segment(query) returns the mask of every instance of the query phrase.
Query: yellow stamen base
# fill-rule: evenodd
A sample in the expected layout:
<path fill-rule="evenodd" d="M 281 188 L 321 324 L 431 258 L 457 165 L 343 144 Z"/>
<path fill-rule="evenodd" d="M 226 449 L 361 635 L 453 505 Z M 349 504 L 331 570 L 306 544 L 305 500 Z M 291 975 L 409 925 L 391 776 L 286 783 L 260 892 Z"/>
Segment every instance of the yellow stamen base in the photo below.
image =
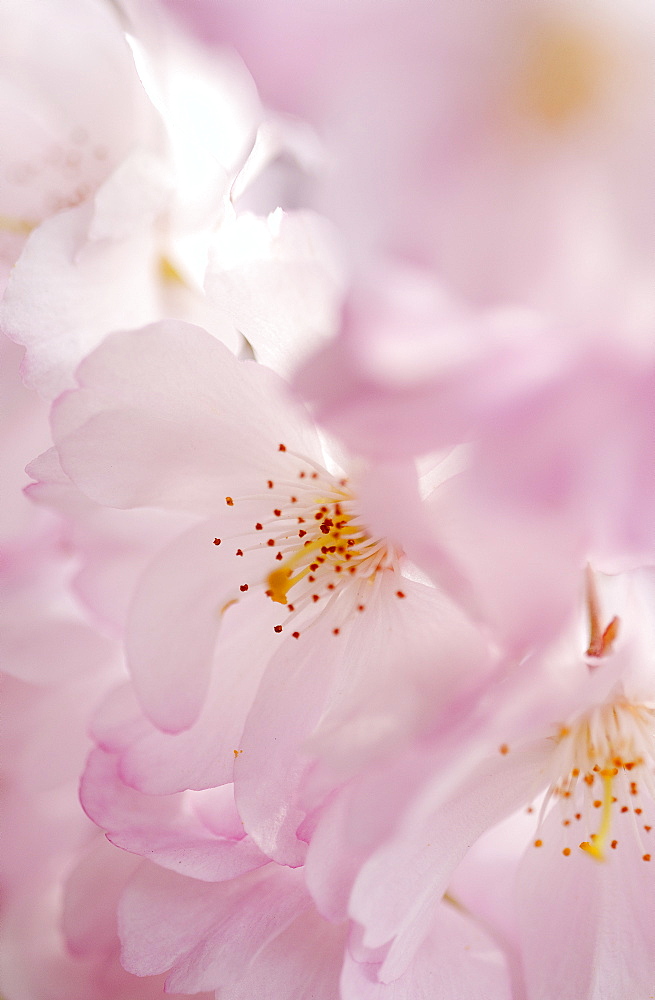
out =
<path fill-rule="evenodd" d="M 580 849 L 599 861 L 604 861 L 606 857 L 605 851 L 611 827 L 611 813 L 613 800 L 612 789 L 612 782 L 616 769 L 602 772 L 603 782 L 603 810 L 600 828 L 597 834 L 592 836 L 591 842 L 584 841 L 579 845 Z"/>

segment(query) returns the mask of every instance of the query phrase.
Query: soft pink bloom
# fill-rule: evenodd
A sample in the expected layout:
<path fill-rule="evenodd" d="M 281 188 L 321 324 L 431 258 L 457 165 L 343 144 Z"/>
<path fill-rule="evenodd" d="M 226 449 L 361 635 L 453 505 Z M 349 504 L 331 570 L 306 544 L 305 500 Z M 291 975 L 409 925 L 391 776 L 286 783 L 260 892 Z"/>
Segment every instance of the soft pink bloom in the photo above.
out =
<path fill-rule="evenodd" d="M 452 788 L 436 770 L 412 802 L 407 802 L 396 831 L 361 864 L 349 900 L 349 915 L 364 926 L 363 943 L 372 948 L 389 946 L 380 974 L 391 981 L 407 966 L 435 905 L 470 844 L 514 810 L 528 806 L 533 818 L 528 852 L 516 875 L 519 910 L 504 916 L 504 933 L 520 950 L 529 996 L 545 995 L 550 989 L 567 998 L 619 997 L 637 988 L 645 991 L 652 985 L 652 935 L 645 914 L 653 910 L 652 885 L 648 872 L 653 853 L 648 845 L 655 819 L 654 738 L 652 659 L 652 573 L 603 581 L 601 608 L 590 590 L 591 641 L 578 629 L 549 653 L 570 674 L 560 705 L 549 726 L 506 728 L 508 741 Z M 486 907 L 493 923 L 495 905 Z M 522 669 L 533 669 L 529 658 Z M 367 810 L 366 798 L 358 806 Z"/>
<path fill-rule="evenodd" d="M 321 444 L 306 413 L 286 395 L 285 384 L 266 367 L 235 359 L 223 345 L 200 329 L 170 322 L 111 337 L 79 367 L 80 388 L 64 395 L 53 408 L 53 431 L 63 470 L 90 499 L 113 507 L 177 509 L 193 515 L 192 525 L 159 551 L 138 581 L 127 616 L 126 647 L 134 688 L 146 718 L 127 701 L 118 704 L 115 728 L 122 777 L 132 786 L 157 794 L 235 782 L 237 802 L 248 832 L 268 855 L 292 864 L 300 864 L 306 848 L 298 790 L 311 761 L 304 744 L 311 736 L 318 754 L 331 756 L 337 770 L 360 768 L 433 724 L 433 711 L 483 676 L 493 663 L 483 638 L 439 591 L 420 580 L 395 544 L 370 531 L 358 510 L 357 468 L 349 478 Z"/>
<path fill-rule="evenodd" d="M 0 182 L 0 256 L 3 288 L 5 275 L 18 256 L 29 232 L 49 217 L 89 199 L 140 139 L 151 113 L 120 24 L 108 6 L 95 0 L 46 0 L 29 10 L 18 0 L 9 0 L 2 8 L 0 92 L 2 96 L 3 172 Z"/>
<path fill-rule="evenodd" d="M 0 16 L 0 92 L 8 155 L 0 185 L 0 325 L 26 352 L 24 375 L 52 404 L 50 434 L 38 399 L 17 383 L 17 345 L 0 344 L 5 422 L 0 432 L 5 519 L 0 527 L 0 653 L 3 675 L 1 806 L 8 816 L 1 860 L 3 997 L 14 1000 L 152 1000 L 164 990 L 237 1000 L 550 1000 L 640 1000 L 653 991 L 655 777 L 654 586 L 655 357 L 652 342 L 653 14 L 641 0 L 613 9 L 603 1 L 501 0 L 487 7 L 466 0 L 454 10 L 421 0 L 314 5 L 189 2 L 181 11 L 212 44 L 233 41 L 254 76 L 227 50 L 201 48 L 175 30 L 156 3 L 44 0 L 33 15 L 11 0 Z M 308 118 L 315 128 L 263 112 L 256 84 L 267 101 Z M 35 483 L 21 493 L 27 460 Z"/>
<path fill-rule="evenodd" d="M 252 147 L 263 115 L 253 82 L 236 58 L 212 59 L 176 37 L 162 23 L 152 37 L 127 41 L 118 13 L 85 0 L 78 6 L 97 19 L 86 29 L 111 65 L 97 81 L 86 72 L 88 45 L 79 43 L 69 50 L 67 33 L 58 41 L 61 48 L 57 85 L 66 93 L 84 94 L 84 101 L 60 99 L 72 111 L 65 138 L 72 151 L 57 147 L 61 156 L 78 160 L 83 170 L 88 158 L 95 173 L 73 198 L 18 222 L 32 232 L 9 278 L 0 314 L 3 331 L 28 348 L 23 371 L 28 382 L 50 399 L 73 383 L 73 370 L 80 359 L 110 331 L 141 324 L 170 314 L 201 322 L 236 348 L 240 339 L 225 316 L 207 306 L 202 288 L 209 245 L 230 198 L 232 185 Z M 14 135 L 25 135 L 24 120 L 30 113 L 25 90 L 17 91 Z M 50 183 L 37 164 L 26 163 L 33 177 L 31 190 L 44 199 Z M 41 33 L 60 5 L 54 2 L 41 9 Z M 46 119 L 55 118 L 44 92 L 38 112 Z M 15 156 L 42 158 L 47 154 L 29 149 Z M 13 200 L 13 212 L 29 213 L 19 200 Z M 106 94 L 106 79 L 113 79 L 110 95 Z M 92 130 L 84 116 L 95 116 Z M 111 95 L 111 112 L 104 106 Z M 80 102 L 79 122 L 74 114 Z M 101 170 L 96 166 L 101 150 Z"/>

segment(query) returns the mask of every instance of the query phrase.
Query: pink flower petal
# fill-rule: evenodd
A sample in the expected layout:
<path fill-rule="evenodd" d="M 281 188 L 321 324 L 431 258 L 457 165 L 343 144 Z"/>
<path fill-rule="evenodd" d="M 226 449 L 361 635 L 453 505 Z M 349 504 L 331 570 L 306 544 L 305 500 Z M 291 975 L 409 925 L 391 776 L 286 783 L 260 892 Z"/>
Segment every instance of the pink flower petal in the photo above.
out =
<path fill-rule="evenodd" d="M 309 455 L 319 453 L 316 438 L 302 410 L 287 400 L 285 386 L 270 370 L 250 362 L 239 361 L 205 330 L 169 320 L 138 331 L 111 335 L 78 369 L 81 390 L 64 395 L 53 410 L 53 430 L 65 472 L 93 499 L 113 507 L 148 506 L 180 508 L 209 516 L 225 504 L 225 496 L 238 496 L 265 489 L 267 476 L 276 475 L 280 442 Z"/>
<path fill-rule="evenodd" d="M 174 967 L 167 981 L 167 988 L 195 992 L 202 989 L 212 989 L 238 981 L 261 948 L 311 905 L 298 873 L 270 866 L 222 884 L 209 884 L 186 878 L 145 863 L 139 870 L 124 894 L 119 913 L 119 926 L 123 947 L 122 961 L 126 968 L 138 975 L 148 975 Z M 244 922 L 249 932 L 243 933 Z"/>
<path fill-rule="evenodd" d="M 208 688 L 222 605 L 229 599 L 217 576 L 212 524 L 204 524 L 191 529 L 178 538 L 153 561 L 142 578 L 133 600 L 126 639 L 128 659 L 138 697 L 151 720 L 164 730 L 175 732 L 189 727 L 196 720 Z"/>
<path fill-rule="evenodd" d="M 558 808 L 553 808 L 539 832 L 543 845 L 538 848 L 530 846 L 519 871 L 519 930 L 522 946 L 526 979 L 531 997 L 547 991 L 565 1000 L 599 1000 L 606 997 L 648 996 L 653 987 L 653 955 L 655 947 L 655 899 L 651 869 L 655 853 L 650 840 L 654 831 L 645 832 L 644 826 L 655 826 L 655 805 L 649 796 L 642 796 L 643 811 L 636 825 L 633 813 L 613 810 L 611 837 L 616 843 L 615 850 L 608 843 L 606 861 L 597 861 L 579 848 L 576 826 L 563 828 Z M 567 857 L 561 853 L 564 849 L 571 851 Z"/>
<path fill-rule="evenodd" d="M 206 881 L 226 881 L 266 864 L 268 859 L 246 838 L 242 828 L 240 838 L 215 834 L 204 826 L 198 815 L 189 812 L 185 795 L 159 796 L 144 795 L 124 785 L 118 774 L 117 760 L 99 750 L 91 754 L 82 782 L 81 795 L 84 808 L 97 824 L 107 831 L 110 841 L 127 851 L 147 857 L 163 867 Z"/>
<path fill-rule="evenodd" d="M 232 782 L 235 760 L 242 750 L 243 726 L 267 663 L 279 640 L 274 633 L 274 626 L 279 620 L 279 610 L 263 595 L 253 594 L 241 605 L 230 609 L 222 628 L 219 646 L 212 660 L 212 674 L 204 704 L 195 722 L 185 731 L 174 734 L 163 732 L 149 724 L 139 729 L 132 740 L 122 739 L 121 774 L 128 783 L 150 794 L 166 794 L 186 788 L 201 789 Z"/>
<path fill-rule="evenodd" d="M 504 956 L 476 924 L 448 904 L 442 903 L 437 906 L 428 935 L 421 944 L 411 965 L 399 978 L 390 983 L 377 981 L 378 965 L 357 963 L 347 954 L 341 982 L 342 1000 L 431 1000 L 435 997 L 445 1000 L 460 1000 L 464 997 L 479 997 L 485 1000 L 509 1000 L 511 994 Z"/>
<path fill-rule="evenodd" d="M 470 845 L 489 827 L 531 799 L 538 790 L 539 767 L 547 750 L 541 743 L 521 751 L 490 759 L 472 775 L 452 797 L 443 796 L 438 781 L 414 809 L 408 809 L 402 821 L 399 833 L 364 864 L 355 883 L 350 906 L 351 915 L 365 927 L 364 944 L 374 949 L 392 940 L 389 951 L 380 971 L 380 978 L 386 982 L 392 981 L 404 972 L 412 960 L 416 948 L 427 932 L 436 902 L 446 889 L 450 876 Z"/>

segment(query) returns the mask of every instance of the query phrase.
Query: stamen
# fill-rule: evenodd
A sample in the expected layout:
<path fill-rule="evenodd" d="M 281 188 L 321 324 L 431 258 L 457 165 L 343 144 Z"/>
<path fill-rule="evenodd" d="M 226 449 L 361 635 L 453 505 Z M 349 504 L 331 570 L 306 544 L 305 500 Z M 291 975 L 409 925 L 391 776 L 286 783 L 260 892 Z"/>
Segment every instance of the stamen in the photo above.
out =
<path fill-rule="evenodd" d="M 336 635 L 343 623 L 356 609 L 361 611 L 374 593 L 370 588 L 381 570 L 394 572 L 398 570 L 400 553 L 389 547 L 383 538 L 372 536 L 359 514 L 356 500 L 346 489 L 347 479 L 336 480 L 321 466 L 306 456 L 296 454 L 281 443 L 278 448 L 289 462 L 296 458 L 298 463 L 288 469 L 287 476 L 262 477 L 262 494 L 250 497 L 225 497 L 226 505 L 233 506 L 241 500 L 262 502 L 260 519 L 254 523 L 251 537 L 238 536 L 237 556 L 266 547 L 272 549 L 270 570 L 261 582 L 267 596 L 275 603 L 287 606 L 293 617 L 318 603 L 322 615 L 333 606 L 333 601 L 346 589 L 353 599 L 339 605 L 338 620 L 334 622 Z M 294 587 L 294 603 L 289 605 L 289 595 Z M 404 591 L 397 591 L 399 597 L 405 597 Z"/>
<path fill-rule="evenodd" d="M 591 843 L 585 841 L 579 845 L 581 849 L 595 858 L 600 861 L 605 860 L 605 846 L 609 833 L 611 825 L 611 813 L 613 797 L 612 792 L 612 787 L 613 773 L 605 771 L 602 774 L 604 791 L 602 804 L 603 810 L 600 828 L 597 835 L 593 838 Z"/>

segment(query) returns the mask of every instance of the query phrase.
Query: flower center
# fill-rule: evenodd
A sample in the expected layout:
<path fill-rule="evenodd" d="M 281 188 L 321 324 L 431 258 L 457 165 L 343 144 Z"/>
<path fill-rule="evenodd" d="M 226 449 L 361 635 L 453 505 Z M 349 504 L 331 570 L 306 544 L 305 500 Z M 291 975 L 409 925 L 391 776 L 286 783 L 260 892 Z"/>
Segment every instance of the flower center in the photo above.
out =
<path fill-rule="evenodd" d="M 640 784 L 655 800 L 655 783 L 652 776 L 655 763 L 655 704 L 633 703 L 623 697 L 593 708 L 572 725 L 562 727 L 555 738 L 557 745 L 552 765 L 556 778 L 551 785 L 550 794 L 558 797 L 562 804 L 565 826 L 573 825 L 575 821 L 584 823 L 589 830 L 594 829 L 587 840 L 580 843 L 579 848 L 598 860 L 605 859 L 608 844 L 615 849 L 619 841 L 609 839 L 616 809 L 623 813 L 632 812 L 638 821 L 643 812 L 640 796 Z M 642 828 L 648 833 L 652 827 L 647 825 Z M 650 861 L 650 854 L 644 853 L 643 858 Z"/>
<path fill-rule="evenodd" d="M 609 700 L 593 707 L 559 729 L 553 738 L 554 748 L 548 767 L 549 787 L 542 814 L 553 797 L 558 798 L 563 814 L 562 825 L 574 829 L 579 822 L 589 836 L 577 846 L 596 860 L 605 860 L 608 845 L 615 850 L 619 845 L 618 839 L 611 839 L 613 827 L 618 826 L 625 830 L 624 824 L 616 821 L 624 814 L 632 813 L 632 831 L 641 843 L 642 831 L 650 834 L 655 796 L 655 702 L 631 700 L 621 690 Z M 586 604 L 589 626 L 589 643 L 585 654 L 589 670 L 596 670 L 602 659 L 610 655 L 619 630 L 619 618 L 615 616 L 607 624 L 601 608 L 594 572 L 588 565 L 585 576 Z M 646 848 L 642 852 L 642 860 L 651 861 L 651 853 Z M 645 787 L 650 801 L 641 801 L 641 787 Z M 651 818 L 646 824 L 642 818 L 645 806 Z M 567 845 L 562 853 L 569 857 L 572 849 Z M 534 846 L 541 847 L 544 841 L 537 839 Z"/>
<path fill-rule="evenodd" d="M 526 111 L 533 117 L 551 127 L 564 125 L 589 109 L 598 101 L 612 65 L 605 41 L 591 28 L 575 23 L 553 22 L 542 24 L 529 40 L 526 49 L 526 62 L 519 92 Z"/>
<path fill-rule="evenodd" d="M 285 535 L 278 541 L 296 546 L 278 568 L 274 569 L 268 576 L 268 594 L 273 601 L 284 605 L 288 603 L 287 594 L 304 580 L 313 585 L 312 590 L 333 590 L 342 583 L 344 573 L 361 578 L 372 577 L 388 560 L 387 548 L 381 540 L 372 539 L 358 520 L 355 508 L 355 502 L 343 487 L 336 487 L 331 495 L 316 499 L 306 512 L 309 516 L 302 519 L 307 526 L 296 533 L 301 539 L 299 546 L 293 536 Z"/>
<path fill-rule="evenodd" d="M 242 584 L 240 590 L 245 593 L 252 586 L 264 586 L 266 595 L 275 603 L 286 606 L 292 618 L 308 607 L 321 603 L 321 610 L 346 592 L 350 595 L 347 612 L 365 610 L 365 596 L 370 596 L 370 586 L 381 571 L 397 571 L 401 553 L 380 537 L 375 537 L 361 520 L 356 499 L 345 478 L 338 479 L 307 457 L 288 451 L 285 445 L 279 445 L 287 467 L 285 476 L 267 479 L 265 493 L 240 500 L 261 501 L 261 516 L 235 555 L 242 556 L 245 551 L 265 548 L 271 551 L 272 568 L 263 579 Z M 241 501 L 227 496 L 226 503 L 230 508 Z"/>

